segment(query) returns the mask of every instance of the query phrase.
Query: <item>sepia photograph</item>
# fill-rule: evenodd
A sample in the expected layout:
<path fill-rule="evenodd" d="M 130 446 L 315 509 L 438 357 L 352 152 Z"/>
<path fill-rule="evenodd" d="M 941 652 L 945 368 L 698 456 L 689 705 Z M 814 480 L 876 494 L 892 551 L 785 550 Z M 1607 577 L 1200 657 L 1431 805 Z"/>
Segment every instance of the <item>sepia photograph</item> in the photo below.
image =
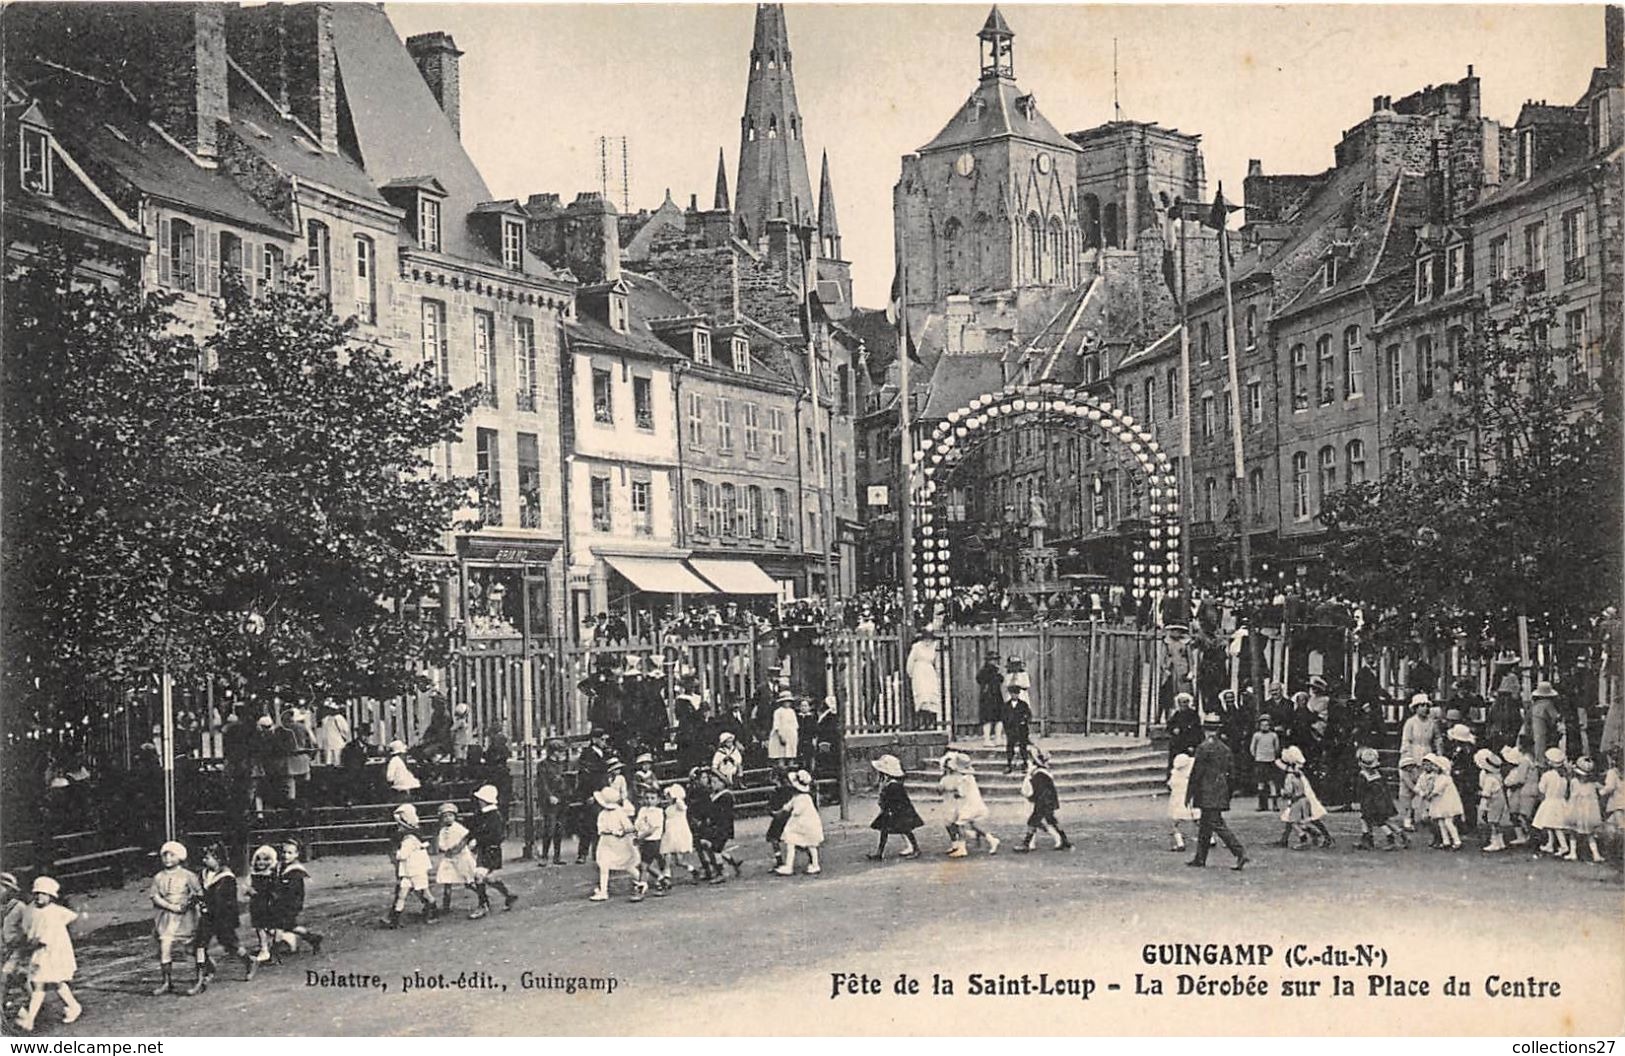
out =
<path fill-rule="evenodd" d="M 518 1038 L 1105 1037 L 1178 1038 L 1520 1038 L 1521 1053 L 1608 1053 L 1625 1028 L 1624 623 L 1625 7 L 1593 5 L 19 2 L 0 8 L 0 360 L 0 1023 L 10 1052 L 163 1052 L 161 1039 L 351 1038 L 368 1049 Z M 85 1038 L 147 1039 L 157 1048 L 76 1049 Z"/>

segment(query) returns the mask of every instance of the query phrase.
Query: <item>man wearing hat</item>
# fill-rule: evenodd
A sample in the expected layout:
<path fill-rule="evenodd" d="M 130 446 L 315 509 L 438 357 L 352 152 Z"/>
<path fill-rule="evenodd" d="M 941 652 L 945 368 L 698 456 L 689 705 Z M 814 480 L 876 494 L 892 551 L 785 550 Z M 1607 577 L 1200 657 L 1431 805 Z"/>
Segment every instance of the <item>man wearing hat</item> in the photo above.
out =
<path fill-rule="evenodd" d="M 1196 750 L 1186 789 L 1186 805 L 1197 809 L 1200 814 L 1195 855 L 1187 864 L 1194 867 L 1205 867 L 1210 844 L 1215 837 L 1222 841 L 1235 857 L 1234 870 L 1242 870 L 1249 860 L 1242 845 L 1225 823 L 1224 812 L 1229 809 L 1231 794 L 1230 781 L 1233 765 L 1230 751 L 1221 738 L 1222 725 L 1216 717 L 1202 722 L 1203 741 Z"/>
<path fill-rule="evenodd" d="M 601 727 L 592 727 L 588 745 L 582 749 L 577 762 L 576 784 L 573 802 L 577 839 L 576 865 L 585 863 L 598 841 L 597 808 L 592 799 L 594 793 L 603 788 L 606 781 L 610 739 L 608 731 Z"/>
<path fill-rule="evenodd" d="M 1557 704 L 1558 693 L 1550 681 L 1541 680 L 1531 694 L 1531 701 L 1528 713 L 1528 724 L 1530 737 L 1533 747 L 1533 754 L 1536 759 L 1544 758 L 1547 749 L 1558 746 L 1562 717 Z"/>

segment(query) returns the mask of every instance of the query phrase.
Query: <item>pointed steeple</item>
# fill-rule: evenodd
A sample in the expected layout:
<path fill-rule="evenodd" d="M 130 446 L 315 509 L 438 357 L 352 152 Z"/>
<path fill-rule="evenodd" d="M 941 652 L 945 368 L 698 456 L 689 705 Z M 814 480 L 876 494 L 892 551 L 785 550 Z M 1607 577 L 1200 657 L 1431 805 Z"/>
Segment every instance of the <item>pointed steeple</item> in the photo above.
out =
<path fill-rule="evenodd" d="M 841 259 L 839 227 L 827 152 L 822 157 L 818 213 L 818 227 L 822 256 L 834 259 Z"/>
<path fill-rule="evenodd" d="M 983 80 L 993 79 L 1014 80 L 1013 61 L 1013 33 L 995 4 L 978 34 L 981 54 L 981 76 Z"/>
<path fill-rule="evenodd" d="M 729 193 L 723 149 L 719 147 L 718 161 L 713 206 L 713 211 L 728 211 L 730 207 Z"/>
<path fill-rule="evenodd" d="M 757 4 L 741 133 L 735 203 L 740 226 L 751 240 L 762 238 L 768 220 L 780 215 L 796 226 L 812 226 L 815 222 L 801 116 L 795 92 L 784 9 L 781 4 Z"/>

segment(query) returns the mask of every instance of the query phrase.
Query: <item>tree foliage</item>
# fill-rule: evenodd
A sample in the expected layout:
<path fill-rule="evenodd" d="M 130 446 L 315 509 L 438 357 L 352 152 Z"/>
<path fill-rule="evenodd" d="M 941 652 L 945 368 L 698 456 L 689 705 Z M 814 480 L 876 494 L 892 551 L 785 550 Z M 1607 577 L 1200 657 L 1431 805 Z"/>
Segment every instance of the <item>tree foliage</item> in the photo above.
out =
<path fill-rule="evenodd" d="M 444 657 L 445 633 L 437 624 L 406 618 L 402 606 L 438 589 L 437 571 L 420 556 L 439 550 L 468 484 L 432 476 L 430 454 L 457 437 L 475 394 L 449 390 L 429 364 L 403 365 L 383 346 L 363 342 L 299 279 L 255 299 L 228 281 L 212 334 L 200 341 L 175 319 L 170 295 L 74 288 L 72 261 L 59 257 L 8 278 L 5 363 L 7 666 L 12 685 L 60 700 L 96 681 L 124 682 L 168 664 L 178 678 L 216 677 L 261 696 L 389 696 L 421 688 L 422 667 Z"/>
<path fill-rule="evenodd" d="M 1563 638 L 1586 637 L 1590 622 L 1616 599 L 1620 580 L 1621 480 L 1617 343 L 1604 352 L 1571 346 L 1557 325 L 1557 307 L 1549 298 L 1518 298 L 1505 314 L 1483 315 L 1462 342 L 1449 391 L 1439 393 L 1396 432 L 1395 441 L 1413 455 L 1402 470 L 1389 466 L 1378 482 L 1348 487 L 1329 498 L 1321 517 L 1330 529 L 1324 586 L 1367 606 L 1373 639 L 1387 644 L 1467 642 L 1484 647 L 1517 642 L 1517 617 L 1528 616 L 1537 629 Z"/>

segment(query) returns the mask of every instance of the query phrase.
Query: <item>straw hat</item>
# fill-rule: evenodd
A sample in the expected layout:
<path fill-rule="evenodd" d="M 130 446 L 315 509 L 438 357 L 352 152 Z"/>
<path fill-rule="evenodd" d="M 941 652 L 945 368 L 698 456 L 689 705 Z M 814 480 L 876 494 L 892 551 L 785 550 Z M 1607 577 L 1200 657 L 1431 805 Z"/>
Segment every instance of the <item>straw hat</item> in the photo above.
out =
<path fill-rule="evenodd" d="M 651 753 L 645 752 L 639 754 L 634 761 L 635 765 L 641 765 L 645 763 L 652 764 L 654 760 Z"/>
<path fill-rule="evenodd" d="M 59 897 L 60 891 L 60 885 L 54 878 L 47 876 L 39 876 L 32 882 L 31 892 L 35 894 L 43 893 L 53 898 Z"/>
<path fill-rule="evenodd" d="M 594 801 L 603 809 L 611 809 L 621 805 L 621 796 L 619 790 L 612 786 L 607 786 L 593 794 Z"/>
<path fill-rule="evenodd" d="M 795 695 L 787 688 L 781 688 L 776 695 L 776 702 L 781 703 L 794 703 L 796 699 Z"/>
<path fill-rule="evenodd" d="M 1562 748 L 1558 747 L 1551 747 L 1545 751 L 1544 756 L 1547 763 L 1552 766 L 1559 766 L 1566 762 L 1566 756 Z"/>
<path fill-rule="evenodd" d="M 1293 745 L 1285 749 L 1280 756 L 1281 760 L 1289 765 L 1296 766 L 1303 766 L 1306 760 L 1304 754 L 1297 746 Z"/>
<path fill-rule="evenodd" d="M 1409 706 L 1414 707 L 1421 705 L 1431 705 L 1431 699 L 1427 693 L 1423 692 L 1419 692 L 1410 697 Z"/>
<path fill-rule="evenodd" d="M 1583 774 L 1591 774 L 1594 770 L 1594 762 L 1588 757 L 1582 757 L 1575 761 L 1574 765 L 1576 772 Z"/>
<path fill-rule="evenodd" d="M 1474 753 L 1474 762 L 1481 770 L 1493 772 L 1499 770 L 1500 761 L 1495 752 L 1487 748 L 1483 748 Z"/>
<path fill-rule="evenodd" d="M 1525 761 L 1525 757 L 1519 748 L 1514 745 L 1507 745 L 1501 751 L 1501 758 L 1508 764 L 1516 766 Z"/>
<path fill-rule="evenodd" d="M 473 792 L 473 798 L 483 803 L 490 804 L 495 804 L 498 800 L 498 791 L 494 785 L 487 784 L 481 786 Z"/>
<path fill-rule="evenodd" d="M 449 815 L 455 816 L 459 814 L 459 808 L 453 803 L 448 802 L 442 804 L 438 810 L 438 815 L 442 816 Z"/>
<path fill-rule="evenodd" d="M 407 750 L 407 745 L 402 741 L 398 739 L 390 741 L 387 748 L 389 754 L 394 755 L 405 754 Z"/>
<path fill-rule="evenodd" d="M 734 733 L 727 731 L 723 731 L 719 736 L 718 740 L 719 746 L 727 746 L 736 743 L 737 738 Z"/>
<path fill-rule="evenodd" d="M 1430 763 L 1443 772 L 1448 773 L 1451 771 L 1451 764 L 1449 759 L 1442 755 L 1434 753 L 1430 753 L 1424 757 L 1424 761 Z"/>
<path fill-rule="evenodd" d="M 393 815 L 399 823 L 415 829 L 419 824 L 419 818 L 414 804 L 406 803 L 395 808 Z"/>
<path fill-rule="evenodd" d="M 13 872 L 0 872 L 0 889 L 18 893 L 20 889 L 19 881 Z"/>
<path fill-rule="evenodd" d="M 1476 737 L 1466 725 L 1458 723 L 1450 727 L 1447 736 L 1449 740 L 1470 744 L 1476 743 Z"/>
<path fill-rule="evenodd" d="M 790 785 L 801 792 L 810 792 L 812 787 L 812 777 L 806 770 L 797 770 L 787 775 Z"/>
<path fill-rule="evenodd" d="M 901 779 L 904 775 L 904 771 L 899 760 L 894 755 L 886 754 L 871 761 L 871 766 L 880 773 L 890 777 Z"/>
<path fill-rule="evenodd" d="M 684 803 L 687 794 L 681 784 L 674 783 L 668 786 L 663 790 L 666 797 L 674 803 Z"/>
<path fill-rule="evenodd" d="M 184 845 L 177 841 L 168 841 L 160 846 L 160 855 L 166 853 L 171 853 L 175 855 L 178 861 L 184 862 L 188 856 L 188 850 Z"/>
<path fill-rule="evenodd" d="M 1544 680 L 1539 682 L 1530 695 L 1534 698 L 1554 698 L 1559 695 L 1550 681 Z"/>

